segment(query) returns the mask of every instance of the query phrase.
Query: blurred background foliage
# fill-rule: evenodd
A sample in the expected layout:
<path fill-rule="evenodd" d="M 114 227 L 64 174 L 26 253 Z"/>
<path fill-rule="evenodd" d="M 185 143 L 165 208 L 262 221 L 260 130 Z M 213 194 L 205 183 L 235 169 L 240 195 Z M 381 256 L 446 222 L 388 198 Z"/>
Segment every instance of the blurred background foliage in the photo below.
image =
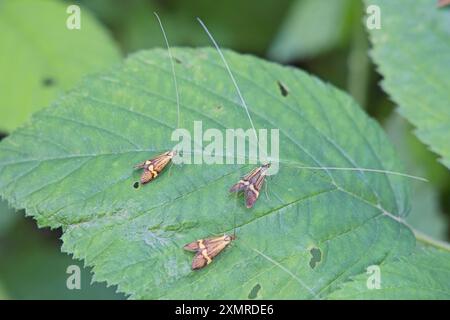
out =
<path fill-rule="evenodd" d="M 436 161 L 437 156 L 432 153 L 414 136 L 412 127 L 395 112 L 395 106 L 378 85 L 381 79 L 368 55 L 369 46 L 368 39 L 363 23 L 364 9 L 361 0 L 232 0 L 222 1 L 200 0 L 185 1 L 181 0 L 81 0 L 77 1 L 57 0 L 32 0 L 36 3 L 49 1 L 58 2 L 64 8 L 71 4 L 79 4 L 82 8 L 82 13 L 89 11 L 91 17 L 113 38 L 112 43 L 125 56 L 137 50 L 164 46 L 163 37 L 152 12 L 158 12 L 164 24 L 172 46 L 210 46 L 208 39 L 196 21 L 197 16 L 203 19 L 221 45 L 243 53 L 250 53 L 266 59 L 301 68 L 340 88 L 353 96 L 365 110 L 385 128 L 391 140 L 395 145 L 408 173 L 429 178 L 430 183 L 412 182 L 411 212 L 407 220 L 415 228 L 436 239 L 449 240 L 450 194 L 450 173 Z M 102 283 L 91 284 L 91 273 L 79 262 L 60 252 L 60 230 L 38 229 L 34 221 L 25 217 L 24 212 L 15 212 L 4 202 L 0 201 L 0 299 L 26 299 L 30 298 L 55 299 L 93 298 L 98 299 L 124 299 L 123 295 L 115 293 L 116 288 L 108 288 Z M 81 290 L 70 290 L 66 289 L 67 267 L 74 264 L 79 265 L 83 269 Z M 0 113 L 0 128 L 8 126 L 4 116 Z M 35 9 L 30 14 L 44 17 L 45 13 Z M 0 94 L 0 107 L 6 103 Z M 1 47 L 0 57 L 8 48 Z M 53 98 L 68 88 L 64 86 Z M 65 19 L 67 15 L 64 9 L 61 13 Z M 2 4 L 0 0 L 0 24 Z M 78 48 L 88 52 L 90 48 Z M 0 138 L 7 136 L 5 130 Z M 55 42 L 64 40 L 56 38 Z"/>

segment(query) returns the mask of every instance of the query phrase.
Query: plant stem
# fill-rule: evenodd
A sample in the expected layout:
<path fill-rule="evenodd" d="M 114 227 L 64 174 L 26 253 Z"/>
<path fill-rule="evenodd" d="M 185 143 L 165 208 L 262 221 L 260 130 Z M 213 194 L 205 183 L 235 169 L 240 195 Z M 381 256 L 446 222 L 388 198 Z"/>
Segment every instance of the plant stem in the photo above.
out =
<path fill-rule="evenodd" d="M 417 240 L 427 245 L 430 245 L 436 247 L 440 249 L 445 250 L 450 252 L 450 244 L 444 241 L 438 240 L 431 237 L 415 229 L 412 229 Z"/>

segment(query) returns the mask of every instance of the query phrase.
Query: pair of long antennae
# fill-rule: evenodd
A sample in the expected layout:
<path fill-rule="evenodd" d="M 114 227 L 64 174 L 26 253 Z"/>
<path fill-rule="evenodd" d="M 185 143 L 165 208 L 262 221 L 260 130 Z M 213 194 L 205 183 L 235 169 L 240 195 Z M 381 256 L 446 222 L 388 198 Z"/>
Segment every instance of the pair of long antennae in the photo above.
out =
<path fill-rule="evenodd" d="M 209 30 L 201 19 L 197 17 L 197 20 L 200 24 L 213 44 L 220 56 L 238 94 L 239 98 L 249 120 L 257 142 L 258 142 L 258 136 L 246 102 L 237 83 L 237 82 L 222 51 Z M 367 168 L 343 167 L 324 167 L 304 166 L 298 168 L 313 170 L 319 170 L 352 171 L 379 173 L 401 176 L 425 182 L 429 181 L 425 178 L 403 173 L 394 171 L 377 169 Z M 167 36 L 162 23 L 157 13 L 154 12 L 162 31 L 167 48 L 171 64 L 176 94 L 177 112 L 177 129 L 180 125 L 180 100 L 177 80 L 176 77 L 174 60 L 171 51 Z"/>
<path fill-rule="evenodd" d="M 252 119 L 249 112 L 249 109 L 242 94 L 235 78 L 220 48 L 212 35 L 206 26 L 201 19 L 197 17 L 198 21 L 212 42 L 219 54 L 224 64 L 237 92 L 242 105 L 250 122 L 254 136 L 258 144 L 258 136 Z M 160 26 L 166 45 L 171 64 L 172 71 L 174 82 L 175 89 L 176 93 L 177 113 L 177 129 L 180 125 L 180 100 L 177 80 L 176 77 L 175 66 L 174 61 L 166 33 L 161 20 L 158 14 L 154 12 Z"/>
<path fill-rule="evenodd" d="M 167 48 L 172 70 L 173 78 L 175 89 L 176 94 L 177 112 L 177 128 L 181 127 L 180 126 L 180 100 L 178 87 L 178 83 L 176 77 L 175 66 L 168 39 L 164 28 L 161 20 L 158 14 L 154 12 L 159 24 L 164 37 Z M 247 107 L 238 86 L 224 57 L 220 49 L 212 36 L 206 27 L 201 20 L 197 18 L 213 42 L 220 54 L 224 62 L 227 67 L 227 69 L 231 76 L 238 92 L 242 102 L 245 106 L 246 111 L 252 125 L 253 130 L 257 140 L 256 131 L 253 124 L 252 120 L 248 112 L 248 108 Z M 234 215 L 234 225 L 233 238 L 236 238 L 236 215 Z"/>

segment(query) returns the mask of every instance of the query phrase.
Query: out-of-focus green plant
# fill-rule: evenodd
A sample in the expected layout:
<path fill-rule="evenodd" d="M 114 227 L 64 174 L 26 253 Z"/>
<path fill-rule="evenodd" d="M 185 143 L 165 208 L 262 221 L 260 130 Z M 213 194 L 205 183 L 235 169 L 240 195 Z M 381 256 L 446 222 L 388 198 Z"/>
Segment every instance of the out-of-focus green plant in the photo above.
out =
<path fill-rule="evenodd" d="M 0 200 L 0 237 L 2 237 L 9 229 L 13 224 L 16 218 L 14 214 L 14 210 L 10 208 L 7 202 L 3 200 Z"/>
<path fill-rule="evenodd" d="M 379 71 L 384 77 L 382 86 L 399 106 L 399 112 L 416 127 L 415 134 L 435 152 L 441 157 L 440 161 L 450 169 L 450 145 L 449 141 L 450 123 L 450 54 L 450 33 L 449 29 L 450 11 L 446 8 L 438 8 L 435 2 L 427 0 L 418 0 L 407 4 L 402 1 L 380 0 L 366 0 L 366 4 L 378 5 L 382 14 L 381 29 L 370 29 L 370 34 L 373 45 L 372 56 L 379 67 Z M 406 5 L 408 14 L 405 14 Z"/>
<path fill-rule="evenodd" d="M 237 0 L 217 1 L 204 0 L 188 1 L 181 0 L 164 2 L 153 0 L 132 0 L 121 3 L 114 0 L 102 0 L 98 1 L 83 0 L 82 3 L 98 13 L 111 28 L 115 34 L 125 52 L 133 52 L 139 49 L 158 47 L 164 46 L 161 31 L 152 12 L 157 11 L 164 23 L 165 27 L 171 41 L 172 45 L 197 46 L 210 45 L 207 38 L 194 18 L 200 17 L 214 29 L 215 36 L 221 39 L 221 45 L 241 51 L 255 53 L 261 55 L 265 53 L 292 1 L 288 0 L 272 0 L 246 1 Z"/>
<path fill-rule="evenodd" d="M 309 58 L 319 55 L 343 45 L 349 41 L 353 29 L 360 16 L 359 12 L 361 8 L 359 1 L 349 0 L 336 0 L 332 1 L 322 0 L 296 0 L 276 37 L 269 51 L 269 57 L 280 62 L 286 62 Z"/>
<path fill-rule="evenodd" d="M 46 106 L 56 97 L 79 81 L 84 75 L 101 70 L 119 61 L 119 52 L 103 27 L 96 22 L 86 9 L 82 9 L 81 24 L 81 30 L 69 30 L 66 26 L 66 21 L 70 15 L 66 11 L 68 6 L 59 1 L 53 0 L 2 0 L 0 4 L 0 105 L 0 131 L 9 132 L 27 120 L 32 112 Z"/>
<path fill-rule="evenodd" d="M 0 248 L 0 282 L 5 298 L 10 299 L 124 299 L 123 295 L 115 293 L 116 287 L 106 288 L 104 283 L 91 283 L 92 276 L 88 268 L 83 268 L 83 263 L 74 260 L 59 250 L 60 242 L 56 240 L 48 230 L 38 231 L 33 227 L 34 222 L 29 219 L 20 218 L 7 234 L 1 235 Z M 81 271 L 81 289 L 69 290 L 65 283 L 71 274 L 67 274 L 67 268 L 72 265 L 77 265 Z"/>

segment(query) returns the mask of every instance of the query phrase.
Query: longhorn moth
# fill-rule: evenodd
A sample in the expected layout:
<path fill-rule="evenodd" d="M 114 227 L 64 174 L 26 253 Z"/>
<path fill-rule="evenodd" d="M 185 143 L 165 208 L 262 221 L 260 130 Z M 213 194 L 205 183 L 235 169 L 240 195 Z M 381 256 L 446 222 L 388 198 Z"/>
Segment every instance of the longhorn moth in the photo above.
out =
<path fill-rule="evenodd" d="M 232 235 L 230 235 L 225 233 L 221 236 L 214 236 L 197 240 L 187 244 L 183 248 L 188 251 L 195 252 L 196 253 L 192 262 L 192 270 L 197 270 L 203 268 L 212 262 L 215 257 L 219 254 L 227 247 L 236 239 L 236 213 L 234 209 L 234 230 Z"/>
<path fill-rule="evenodd" d="M 240 181 L 231 187 L 230 192 L 237 192 L 242 191 L 244 192 L 246 207 L 248 208 L 252 208 L 259 196 L 259 192 L 264 182 L 267 170 L 271 167 L 269 163 L 256 168 L 249 173 Z M 220 56 L 233 83 L 240 99 L 242 105 L 245 110 L 258 144 L 258 138 L 254 124 L 249 112 L 249 109 L 247 105 L 231 70 L 219 46 L 206 26 L 201 19 L 197 17 L 199 23 L 207 34 Z"/>
<path fill-rule="evenodd" d="M 267 169 L 270 167 L 270 164 L 265 164 L 253 170 L 237 183 L 231 187 L 230 192 L 243 191 L 246 199 L 246 208 L 252 208 L 259 195 L 259 189 L 257 188 L 262 186 Z M 197 17 L 198 21 L 210 39 L 224 64 L 227 71 L 232 81 L 240 100 L 242 106 L 245 110 L 256 138 L 257 143 L 258 141 L 258 137 L 246 102 L 240 90 L 236 80 L 219 46 L 206 26 L 201 19 Z M 323 170 L 327 171 L 331 170 L 346 171 L 353 171 L 377 173 L 390 174 L 414 179 L 427 182 L 427 179 L 411 175 L 393 171 L 379 169 L 352 167 L 323 167 L 301 166 L 294 166 L 293 167 L 312 170 Z M 448 2 L 449 0 L 440 0 L 443 2 Z M 252 180 L 258 184 L 249 182 Z"/>
<path fill-rule="evenodd" d="M 150 159 L 136 165 L 134 169 L 144 169 L 140 179 L 141 184 L 145 184 L 151 181 L 157 177 L 176 154 L 176 151 L 168 151 L 152 159 Z"/>
<path fill-rule="evenodd" d="M 186 244 L 183 248 L 188 251 L 195 252 L 196 253 L 192 262 L 192 270 L 197 270 L 202 268 L 210 264 L 216 256 L 222 252 L 232 241 L 236 239 L 235 234 L 231 235 L 225 234 L 224 235 L 215 237 L 211 237 L 197 240 L 193 242 Z"/>
<path fill-rule="evenodd" d="M 221 236 L 214 236 L 206 238 L 199 239 L 187 244 L 182 248 L 188 251 L 196 253 L 191 264 L 192 270 L 198 270 L 203 268 L 211 263 L 215 257 L 223 251 L 227 247 L 236 239 L 236 215 L 234 215 L 234 230 L 232 235 L 227 234 L 225 233 Z"/>
<path fill-rule="evenodd" d="M 192 270 L 199 270 L 212 263 L 215 257 L 227 248 L 236 238 L 235 234 L 231 235 L 225 234 L 223 236 L 211 237 L 194 241 L 184 246 L 185 250 L 196 253 L 192 262 Z M 282 270 L 289 275 L 305 289 L 311 294 L 311 297 L 315 299 L 321 299 L 320 295 L 315 292 L 314 288 L 309 286 L 299 277 L 290 270 L 266 254 L 255 248 L 251 247 L 241 241 L 239 244 L 242 245 Z"/>
<path fill-rule="evenodd" d="M 136 165 L 134 169 L 144 169 L 140 179 L 141 184 L 145 184 L 151 181 L 156 178 L 173 158 L 178 152 L 171 150 Z M 159 24 L 162 31 L 167 48 L 170 61 L 171 64 L 174 83 L 176 95 L 177 111 L 177 128 L 179 128 L 180 122 L 180 107 L 178 87 L 175 71 L 175 67 L 172 56 L 169 43 L 164 29 L 161 21 L 157 13 L 154 12 Z"/>
<path fill-rule="evenodd" d="M 243 191 L 245 199 L 246 207 L 248 208 L 252 208 L 259 196 L 261 188 L 265 180 L 266 172 L 270 167 L 270 163 L 268 163 L 252 170 L 251 172 L 246 175 L 237 183 L 230 188 L 230 192 L 238 192 Z"/>

